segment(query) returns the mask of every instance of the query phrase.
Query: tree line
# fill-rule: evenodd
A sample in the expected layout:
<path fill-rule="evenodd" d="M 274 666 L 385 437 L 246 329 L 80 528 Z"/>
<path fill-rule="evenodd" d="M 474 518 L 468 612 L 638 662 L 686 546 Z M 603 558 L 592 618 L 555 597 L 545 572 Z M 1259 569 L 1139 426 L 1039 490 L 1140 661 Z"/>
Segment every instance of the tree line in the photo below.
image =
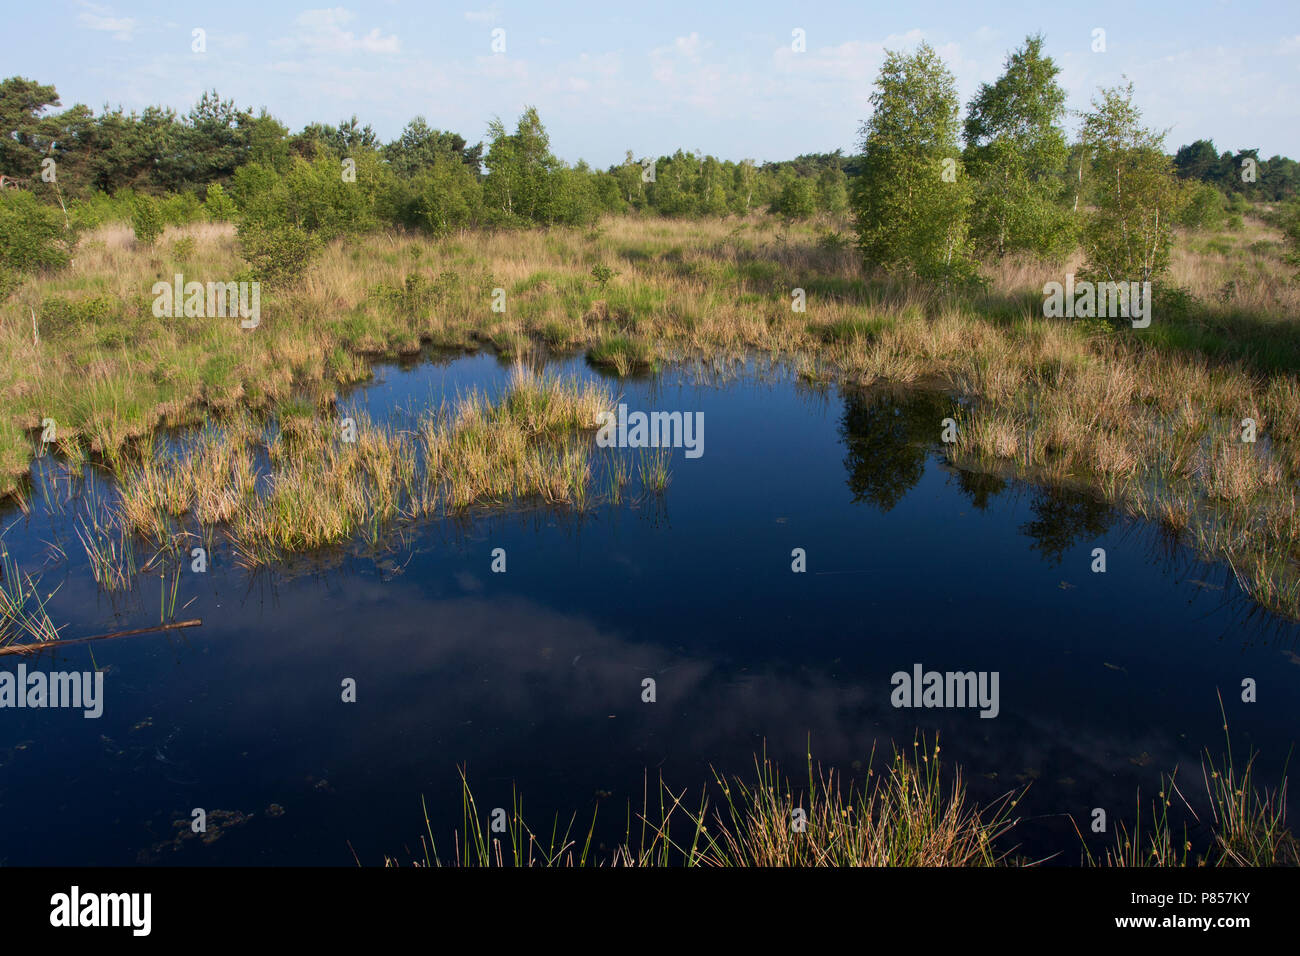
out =
<path fill-rule="evenodd" d="M 106 108 L 98 114 L 80 104 L 60 112 L 56 88 L 17 76 L 0 82 L 0 173 L 40 193 L 53 193 L 41 177 L 43 161 L 53 159 L 61 192 L 73 200 L 128 191 L 158 196 L 189 195 L 201 203 L 213 185 L 225 193 L 247 197 L 271 176 L 308 175 L 306 169 L 318 166 L 338 178 L 341 161 L 353 160 L 360 181 L 367 176 L 376 217 L 436 231 L 469 225 L 583 223 L 605 213 L 646 210 L 673 216 L 744 214 L 760 210 L 795 217 L 844 212 L 848 188 L 839 153 L 781 163 L 737 162 L 680 150 L 653 158 L 635 158 L 629 149 L 625 162 L 600 171 L 581 161 L 572 166 L 554 156 L 537 110 L 528 108 L 511 131 L 498 119 L 489 124 L 487 141 L 471 145 L 463 135 L 431 127 L 423 116 L 414 117 L 395 140 L 385 143 L 355 116 L 334 126 L 314 122 L 294 134 L 264 110 L 256 113 L 208 91 L 185 116 L 165 107 L 150 107 L 139 113 Z"/>
<path fill-rule="evenodd" d="M 394 225 L 440 234 L 463 228 L 590 224 L 603 214 L 648 213 L 677 217 L 743 215 L 760 210 L 792 219 L 852 214 L 862 255 L 875 268 L 949 282 L 974 281 L 981 261 L 1020 253 L 1057 259 L 1082 246 L 1097 276 L 1146 281 L 1165 269 L 1174 226 L 1231 226 L 1251 200 L 1295 202 L 1300 166 L 1284 156 L 1261 161 L 1253 149 L 1218 155 L 1211 140 L 1199 140 L 1168 155 L 1161 134 L 1143 126 L 1130 83 L 1099 91 L 1071 143 L 1063 126 L 1066 96 L 1041 36 L 1033 35 L 1007 57 L 1001 77 L 980 87 L 962 115 L 953 75 L 928 43 L 911 53 L 889 52 L 875 84 L 856 155 L 807 154 L 779 163 L 737 162 L 680 150 L 649 159 L 627 152 L 623 163 L 602 170 L 557 159 L 536 109 L 527 108 L 512 129 L 496 118 L 478 143 L 416 117 L 387 144 L 354 116 L 335 125 L 312 123 L 295 133 L 264 110 L 256 113 L 208 91 L 185 116 L 160 106 L 135 113 L 105 107 L 98 115 L 81 103 L 60 112 L 56 88 L 17 76 L 0 82 L 0 174 L 22 188 L 0 190 L 0 267 L 19 272 L 61 264 L 75 229 L 129 216 L 140 239 L 151 242 L 166 224 L 205 218 L 237 221 L 246 258 L 265 273 L 288 272 L 307 261 L 322 241 Z"/>

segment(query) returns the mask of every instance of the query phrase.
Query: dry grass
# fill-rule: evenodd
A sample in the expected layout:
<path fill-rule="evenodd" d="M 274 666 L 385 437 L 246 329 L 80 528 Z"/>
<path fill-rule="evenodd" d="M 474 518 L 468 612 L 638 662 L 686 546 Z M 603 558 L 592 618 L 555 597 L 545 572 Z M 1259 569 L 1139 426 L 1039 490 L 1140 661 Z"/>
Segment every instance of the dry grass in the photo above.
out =
<path fill-rule="evenodd" d="M 175 271 L 165 240 L 154 253 L 132 248 L 120 227 L 102 230 L 87 241 L 67 274 L 26 284 L 0 310 L 0 456 L 12 482 L 30 459 L 34 430 L 46 416 L 58 421 L 60 448 L 104 456 L 120 470 L 133 525 L 156 537 L 166 533 L 158 515 L 194 514 L 205 522 L 228 521 L 255 537 L 324 542 L 390 513 L 429 513 L 440 499 L 451 511 L 511 498 L 522 488 L 550 502 L 582 503 L 589 470 L 577 450 L 529 448 L 530 413 L 504 430 L 483 407 L 466 406 L 461 430 L 423 429 L 418 447 L 371 425 L 359 454 L 341 454 L 304 420 L 305 446 L 287 431 L 271 449 L 276 470 L 271 512 L 251 495 L 251 467 L 243 452 L 213 450 L 175 480 L 133 462 L 128 450 L 161 423 L 200 422 L 207 415 L 273 411 L 301 388 L 323 394 L 366 375 L 363 355 L 408 353 L 422 344 L 471 349 L 485 347 L 522 358 L 550 349 L 581 349 L 622 376 L 687 358 L 723 359 L 757 353 L 793 362 L 810 381 L 930 383 L 974 398 L 950 456 L 961 465 L 1092 487 L 1132 514 L 1166 519 L 1211 556 L 1235 555 L 1244 569 L 1258 566 L 1250 555 L 1269 554 L 1274 576 L 1297 578 L 1295 496 L 1300 469 L 1300 382 L 1293 372 L 1260 372 L 1262 360 L 1285 361 L 1289 351 L 1260 352 L 1289 338 L 1298 296 L 1269 229 L 1251 221 L 1240 234 L 1182 236 L 1172 278 L 1204 299 L 1201 319 L 1156 317 L 1149 331 L 1041 318 L 1041 286 L 1079 265 L 1007 260 L 989 267 L 987 292 L 973 299 L 937 299 L 925 290 L 866 277 L 851 251 L 819 243 L 811 226 L 788 227 L 766 218 L 677 222 L 621 216 L 587 232 L 561 229 L 426 239 L 386 233 L 328 247 L 319 263 L 293 287 L 264 290 L 262 324 L 250 334 L 231 320 L 152 318 L 146 295 L 152 282 Z M 196 279 L 231 279 L 240 268 L 230 230 L 206 225 L 180 231 L 196 238 Z M 385 468 L 385 461 L 419 461 L 422 454 L 444 471 L 432 488 Z M 306 491 L 317 481 L 340 496 L 336 515 L 314 515 Z M 1246 417 L 1256 421 L 1261 441 L 1243 447 L 1230 441 Z M 32 345 L 28 309 L 54 324 Z M 80 304 L 89 320 L 69 321 L 58 299 Z M 589 274 L 600 263 L 619 273 L 602 287 Z M 491 311 L 494 288 L 506 289 L 506 312 Z M 299 536 L 272 530 L 290 519 L 304 522 Z M 792 309 L 795 288 L 806 290 L 806 312 Z M 1260 581 L 1256 596 L 1290 592 Z M 299 460 L 308 448 L 326 460 Z"/>
<path fill-rule="evenodd" d="M 343 543 L 361 534 L 376 545 L 393 522 L 483 506 L 499 506 L 527 499 L 581 509 L 589 504 L 591 433 L 599 413 L 612 407 L 612 397 L 604 387 L 557 381 L 520 365 L 498 402 L 476 391 L 462 397 L 452 406 L 428 410 L 411 430 L 401 431 L 361 416 L 350 422 L 317 415 L 292 404 L 282 406 L 274 427 L 264 429 L 248 414 L 204 429 L 187 448 L 146 453 L 122 469 L 115 520 L 160 548 L 170 546 L 187 515 L 203 526 L 224 525 L 243 565 L 265 565 L 288 554 Z M 259 472 L 254 453 L 256 444 L 264 445 L 269 468 Z"/>

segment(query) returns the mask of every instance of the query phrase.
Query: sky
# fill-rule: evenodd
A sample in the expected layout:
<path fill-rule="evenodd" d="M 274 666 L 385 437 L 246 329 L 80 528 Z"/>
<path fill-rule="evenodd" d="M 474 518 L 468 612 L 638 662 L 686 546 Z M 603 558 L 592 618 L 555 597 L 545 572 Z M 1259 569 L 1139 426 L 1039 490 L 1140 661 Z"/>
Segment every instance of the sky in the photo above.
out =
<path fill-rule="evenodd" d="M 525 105 L 537 106 L 557 156 L 602 167 L 621 162 L 629 148 L 638 156 L 695 150 L 728 159 L 780 160 L 804 153 L 854 149 L 885 50 L 911 50 L 924 39 L 936 48 L 955 76 L 964 108 L 981 84 L 997 79 L 1007 54 L 1030 33 L 1042 32 L 1073 110 L 1086 109 L 1097 88 L 1130 79 L 1147 125 L 1168 131 L 1167 149 L 1201 138 L 1213 139 L 1220 151 L 1250 148 L 1300 159 L 1300 9 L 1293 0 L 1249 3 L 1152 0 L 1071 4 L 1036 2 L 786 2 L 743 0 L 715 3 L 658 0 L 424 3 L 386 0 L 332 7 L 240 0 L 212 3 L 56 0 L 7 6 L 0 48 L 0 76 L 20 75 L 56 86 L 64 107 L 80 102 L 100 111 L 106 104 L 136 111 L 158 103 L 185 113 L 207 88 L 243 106 L 266 109 L 295 131 L 311 121 L 336 123 L 354 114 L 390 141 L 414 115 L 477 142 L 497 115 L 511 128 Z M 203 30 L 204 51 L 196 52 L 195 30 Z"/>

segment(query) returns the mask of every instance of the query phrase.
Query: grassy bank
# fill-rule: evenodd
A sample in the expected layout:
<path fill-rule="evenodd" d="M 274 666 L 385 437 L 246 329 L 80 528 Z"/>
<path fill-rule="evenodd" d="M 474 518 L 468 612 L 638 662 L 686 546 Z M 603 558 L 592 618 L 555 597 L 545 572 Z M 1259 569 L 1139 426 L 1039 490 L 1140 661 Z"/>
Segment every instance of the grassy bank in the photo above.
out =
<path fill-rule="evenodd" d="M 810 380 L 862 385 L 886 382 L 929 384 L 971 397 L 947 454 L 963 467 L 1088 489 L 1126 512 L 1153 520 L 1209 557 L 1229 561 L 1254 599 L 1276 611 L 1300 617 L 1296 490 L 1300 467 L 1300 351 L 1294 331 L 1300 299 L 1274 234 L 1255 222 L 1238 233 L 1186 236 L 1174 255 L 1173 280 L 1183 291 L 1158 294 L 1151 329 L 1041 318 L 1042 287 L 1074 266 L 1006 261 L 990 269 L 985 292 L 947 298 L 869 278 L 843 234 L 769 219 L 678 221 L 617 218 L 594 229 L 456 235 L 440 240 L 387 235 L 331 245 L 313 270 L 295 283 L 263 291 L 261 325 L 250 332 L 233 319 L 153 317 L 149 289 L 159 279 L 231 280 L 242 268 L 231 229 L 205 225 L 170 231 L 155 249 L 138 247 L 125 227 L 104 228 L 83 242 L 72 269 L 51 279 L 29 281 L 0 309 L 1 467 L 8 492 L 17 492 L 47 422 L 54 422 L 53 446 L 72 461 L 99 458 L 124 479 L 130 526 L 157 535 L 181 503 L 171 480 L 193 484 L 183 505 L 202 521 L 227 523 L 255 563 L 274 550 L 334 541 L 385 515 L 423 507 L 399 464 L 391 490 L 376 475 L 414 455 L 413 438 L 366 426 L 367 448 L 357 461 L 329 456 L 332 421 L 321 415 L 336 388 L 368 376 L 365 356 L 412 354 L 425 345 L 494 351 L 505 356 L 576 352 L 622 376 L 684 358 L 759 352 L 789 360 Z M 138 444 L 160 424 L 197 424 L 216 418 L 224 435 L 193 467 L 235 476 L 218 493 L 139 464 Z M 269 502 L 249 492 L 239 419 L 245 412 L 303 419 L 272 452 L 282 494 Z M 512 463 L 503 481 L 562 497 L 574 493 L 575 453 L 558 453 L 528 478 Z M 291 493 L 323 480 L 338 493 L 343 513 L 322 524 Z M 488 475 L 466 472 L 451 482 L 453 504 L 499 494 Z M 358 501 L 345 480 L 359 467 L 376 497 Z M 1246 418 L 1256 422 L 1257 442 L 1241 441 Z M 485 448 L 473 470 L 509 449 Z M 792 309 L 796 288 L 806 295 L 806 312 Z"/>
<path fill-rule="evenodd" d="M 153 444 L 127 459 L 121 467 L 116 507 L 81 526 L 80 537 L 95 568 L 102 568 L 104 579 L 126 579 L 117 557 L 129 558 L 122 531 L 144 539 L 153 548 L 177 552 L 219 525 L 240 563 L 250 568 L 269 564 L 291 553 L 338 544 L 359 537 L 377 546 L 396 523 L 533 499 L 552 506 L 583 508 L 596 496 L 590 436 L 600 412 L 613 406 L 612 394 L 599 384 L 575 385 L 517 366 L 506 390 L 495 398 L 473 391 L 448 404 L 425 410 L 406 427 L 349 418 L 300 400 L 282 402 L 268 422 L 246 412 L 207 425 L 179 448 Z M 620 492 L 629 476 L 611 479 Z"/>

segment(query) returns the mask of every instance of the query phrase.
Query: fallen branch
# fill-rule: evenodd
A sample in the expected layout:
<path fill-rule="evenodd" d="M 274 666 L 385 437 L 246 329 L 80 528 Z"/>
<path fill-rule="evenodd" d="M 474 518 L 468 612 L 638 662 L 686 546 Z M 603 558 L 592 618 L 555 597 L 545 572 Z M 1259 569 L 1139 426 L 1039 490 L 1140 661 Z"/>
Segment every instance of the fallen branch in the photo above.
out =
<path fill-rule="evenodd" d="M 29 655 L 48 649 L 54 649 L 98 641 L 187 628 L 203 625 L 201 618 L 148 627 L 121 631 L 66 640 L 58 640 L 12 645 L 0 649 L 0 655 L 10 655 L 14 654 Z"/>

